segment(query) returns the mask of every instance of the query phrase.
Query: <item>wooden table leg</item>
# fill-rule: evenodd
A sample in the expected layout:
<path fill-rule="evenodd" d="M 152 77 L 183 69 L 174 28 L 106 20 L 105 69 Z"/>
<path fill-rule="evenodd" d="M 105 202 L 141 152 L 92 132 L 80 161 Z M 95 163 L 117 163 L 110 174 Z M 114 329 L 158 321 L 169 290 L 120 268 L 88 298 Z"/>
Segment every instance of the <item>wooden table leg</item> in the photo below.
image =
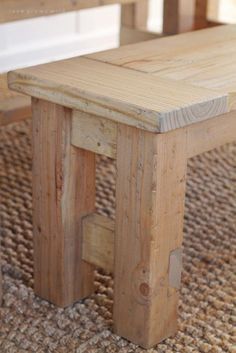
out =
<path fill-rule="evenodd" d="M 32 103 L 33 117 L 33 201 L 34 209 L 33 213 L 34 233 L 34 260 L 35 272 L 34 277 L 36 294 L 57 305 L 64 307 L 90 294 L 93 290 L 93 267 L 81 260 L 81 217 L 94 211 L 95 201 L 95 154 L 72 146 L 70 142 L 71 124 L 71 111 L 61 106 L 41 100 L 33 99 Z"/>
<path fill-rule="evenodd" d="M 116 231 L 115 236 L 115 260 L 114 325 L 116 333 L 145 348 L 151 347 L 165 338 L 175 333 L 177 329 L 178 285 L 180 278 L 180 269 L 175 268 L 178 261 L 173 260 L 174 268 L 170 268 L 170 256 L 180 253 L 182 241 L 187 160 L 186 153 L 186 129 L 180 129 L 164 134 L 154 134 L 119 124 L 118 130 L 117 149 Z"/>

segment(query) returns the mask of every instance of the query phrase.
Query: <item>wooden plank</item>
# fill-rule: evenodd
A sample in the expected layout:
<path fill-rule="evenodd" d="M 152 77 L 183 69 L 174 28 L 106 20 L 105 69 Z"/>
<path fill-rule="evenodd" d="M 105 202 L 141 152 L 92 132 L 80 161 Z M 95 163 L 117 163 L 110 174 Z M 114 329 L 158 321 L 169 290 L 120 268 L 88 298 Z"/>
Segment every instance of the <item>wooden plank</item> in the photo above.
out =
<path fill-rule="evenodd" d="M 192 86 L 182 82 L 156 77 L 132 70 L 122 68 L 85 58 L 74 58 L 61 61 L 10 72 L 8 76 L 10 88 L 19 92 L 27 94 L 75 109 L 107 118 L 111 120 L 154 132 L 164 132 L 191 124 L 196 121 L 200 121 L 229 111 L 228 102 L 228 94 Z"/>
<path fill-rule="evenodd" d="M 0 0 L 0 23 L 23 19 L 49 15 L 61 13 L 69 11 L 74 11 L 100 6 L 112 4 L 124 4 L 134 2 L 138 0 L 46 0 L 42 2 L 37 2 L 33 0 Z"/>
<path fill-rule="evenodd" d="M 95 155 L 90 152 L 71 146 L 70 142 L 71 120 L 71 111 L 55 104 L 33 98 L 33 200 L 34 210 L 33 214 L 34 234 L 34 284 L 36 294 L 45 299 L 59 306 L 64 307 L 92 293 L 93 289 L 93 267 L 82 260 L 82 217 L 94 211 L 95 203 Z"/>
<path fill-rule="evenodd" d="M 106 217 L 96 214 L 91 214 L 83 219 L 83 247 L 82 256 L 83 260 L 105 270 L 105 271 L 110 273 L 114 271 L 114 221 Z"/>
<path fill-rule="evenodd" d="M 116 51 L 110 51 L 90 56 L 89 57 L 96 60 L 108 62 L 112 64 L 117 65 L 144 72 L 149 73 L 160 78 L 166 78 L 180 82 L 181 81 L 196 87 L 202 87 L 219 91 L 224 92 L 229 95 L 229 100 L 230 110 L 236 109 L 236 25 L 222 26 L 216 28 L 208 29 L 166 38 L 162 38 L 157 41 L 152 41 L 121 48 Z"/>
<path fill-rule="evenodd" d="M 2 101 L 0 101 L 0 126 L 1 126 L 20 121 L 31 117 L 31 105 L 30 98 L 22 95 L 16 95 L 14 96 L 6 99 Z"/>
<path fill-rule="evenodd" d="M 97 267 L 102 269 L 108 273 L 114 273 L 114 251 L 115 229 L 115 225 L 114 221 L 104 216 L 95 213 L 87 216 L 83 218 L 83 239 L 82 256 L 83 260 Z M 180 288 L 182 265 L 182 248 L 178 248 L 170 252 L 168 272 L 169 280 L 169 286 L 177 289 L 181 289 Z"/>
<path fill-rule="evenodd" d="M 104 155 L 111 158 L 116 158 L 116 147 L 117 127 L 116 123 L 106 119 L 78 111 L 73 111 L 72 118 L 72 131 L 71 142 L 74 146 L 82 148 L 91 151 L 95 153 Z"/>
<path fill-rule="evenodd" d="M 188 158 L 190 158 L 218 147 L 225 144 L 230 143 L 236 140 L 236 112 L 234 111 L 227 114 L 210 119 L 203 122 L 197 123 L 192 125 L 188 127 L 188 137 L 187 150 Z"/>
<path fill-rule="evenodd" d="M 130 28 L 126 27 L 121 27 L 120 34 L 120 44 L 123 45 L 133 44 L 134 43 L 141 42 L 154 39 L 162 36 L 156 33 L 140 30 Z"/>
<path fill-rule="evenodd" d="M 149 348 L 160 341 L 176 332 L 177 322 L 178 289 L 170 286 L 168 273 L 169 265 L 169 256 L 172 251 L 181 247 L 182 239 L 184 207 L 186 169 L 187 165 L 186 150 L 186 129 L 180 129 L 164 134 L 153 134 L 119 124 L 118 133 L 117 158 L 116 216 L 115 247 L 115 277 L 114 300 L 114 318 L 115 332 L 120 335 L 145 348 Z"/>
<path fill-rule="evenodd" d="M 192 59 L 195 59 L 197 53 L 206 55 L 208 50 L 208 56 L 213 55 L 212 59 L 217 56 L 219 56 L 219 50 L 223 45 L 223 50 L 220 50 L 220 56 L 226 57 L 228 52 L 235 52 L 235 46 L 231 44 L 234 43 L 236 39 L 236 25 L 226 25 L 174 36 L 165 37 L 143 43 L 139 43 L 88 55 L 86 57 L 120 66 L 122 66 L 145 72 L 152 73 L 160 71 L 160 68 L 168 69 L 169 65 L 177 65 L 180 58 L 186 55 L 192 55 Z M 186 64 L 191 64 L 191 60 L 186 60 Z M 215 51 L 217 47 L 218 52 Z"/>
<path fill-rule="evenodd" d="M 115 160 L 117 147 L 116 139 L 117 133 L 117 127 L 111 122 L 106 119 L 102 119 L 98 117 L 88 116 L 84 113 L 76 112 L 76 117 L 73 121 L 72 126 L 72 144 L 79 147 L 87 149 L 99 154 L 105 155 Z M 189 159 L 197 155 L 208 151 L 228 143 L 232 143 L 236 138 L 236 114 L 233 110 L 232 112 L 218 116 L 214 118 L 192 124 L 188 128 L 188 134 L 187 155 Z M 82 123 L 80 127 L 80 123 L 79 125 L 80 114 Z M 90 136 L 88 140 L 85 138 L 89 134 Z"/>

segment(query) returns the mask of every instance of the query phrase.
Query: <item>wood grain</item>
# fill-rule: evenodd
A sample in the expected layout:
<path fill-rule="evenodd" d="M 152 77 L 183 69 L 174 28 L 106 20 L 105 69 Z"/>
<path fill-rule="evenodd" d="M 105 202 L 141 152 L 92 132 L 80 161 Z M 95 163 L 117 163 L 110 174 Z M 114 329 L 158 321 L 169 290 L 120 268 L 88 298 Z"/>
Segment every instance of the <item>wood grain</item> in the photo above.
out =
<path fill-rule="evenodd" d="M 96 214 L 91 214 L 83 219 L 83 247 L 82 256 L 83 260 L 89 263 L 94 265 L 99 268 L 101 268 L 107 272 L 111 274 L 114 270 L 114 221 L 104 216 Z"/>
<path fill-rule="evenodd" d="M 168 133 L 156 135 L 119 124 L 118 133 L 117 158 L 116 216 L 115 253 L 114 325 L 116 333 L 145 348 L 149 348 L 177 331 L 177 322 L 178 289 L 169 286 L 168 272 L 170 252 L 181 247 L 182 239 L 184 208 L 186 168 L 187 167 L 186 148 L 187 137 L 185 128 Z"/>
<path fill-rule="evenodd" d="M 85 58 L 74 58 L 54 63 L 46 64 L 15 71 L 8 74 L 9 85 L 11 89 L 62 105 L 106 118 L 145 130 L 156 132 L 164 132 L 191 124 L 195 121 L 200 121 L 229 111 L 227 93 L 216 92 L 211 90 L 192 86 L 178 81 L 156 77 L 132 70 L 122 68 Z"/>
<path fill-rule="evenodd" d="M 236 112 L 234 111 L 227 114 L 210 119 L 203 122 L 197 123 L 192 125 L 188 127 L 187 132 L 188 138 L 187 149 L 187 154 L 189 159 L 197 155 L 211 150 L 225 144 L 234 142 L 236 139 Z"/>
<path fill-rule="evenodd" d="M 150 73 L 157 72 L 159 68 L 159 64 L 168 69 L 170 64 L 177 64 L 179 55 L 184 55 L 190 53 L 193 55 L 192 59 L 195 59 L 195 52 L 200 54 L 203 49 L 206 56 L 206 49 L 209 49 L 208 55 L 211 56 L 211 48 L 217 48 L 219 52 L 214 51 L 214 56 L 222 56 L 224 59 L 227 55 L 227 52 L 221 50 L 219 51 L 223 44 L 231 51 L 235 51 L 235 46 L 232 46 L 236 39 L 236 25 L 226 25 L 217 27 L 176 35 L 161 38 L 143 43 L 138 43 L 131 45 L 92 54 L 85 56 L 92 59 L 98 60 L 120 66 L 127 67 Z"/>
<path fill-rule="evenodd" d="M 33 213 L 34 235 L 34 275 L 35 291 L 37 295 L 59 306 L 65 307 L 82 298 L 91 294 L 93 290 L 93 267 L 82 261 L 82 247 L 81 220 L 83 216 L 94 211 L 95 199 L 95 155 L 90 152 L 71 146 L 70 141 L 71 119 L 71 111 L 55 104 L 33 98 L 33 203 L 34 209 Z"/>
<path fill-rule="evenodd" d="M 116 155 L 117 125 L 112 121 L 103 118 L 78 111 L 73 111 L 72 118 L 72 130 L 71 141 L 72 145 L 91 151 L 98 154 L 101 154 L 114 159 Z"/>
<path fill-rule="evenodd" d="M 89 58 L 147 73 L 159 78 L 167 78 L 173 81 L 185 83 L 195 87 L 200 87 L 217 91 L 227 94 L 229 98 L 229 106 L 230 110 L 236 110 L 236 25 L 227 25 L 166 38 L 162 38 L 148 42 L 136 44 L 114 50 L 104 52 L 91 55 Z"/>

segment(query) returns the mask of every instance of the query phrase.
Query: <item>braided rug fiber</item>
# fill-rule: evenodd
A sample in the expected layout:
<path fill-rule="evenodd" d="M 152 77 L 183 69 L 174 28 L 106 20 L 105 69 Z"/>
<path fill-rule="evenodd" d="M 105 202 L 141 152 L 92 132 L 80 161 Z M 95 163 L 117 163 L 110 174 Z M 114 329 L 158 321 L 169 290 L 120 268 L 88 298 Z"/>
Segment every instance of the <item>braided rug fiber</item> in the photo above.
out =
<path fill-rule="evenodd" d="M 64 353 L 140 353 L 146 351 L 111 333 L 112 315 L 113 281 L 111 276 L 102 272 L 96 272 L 96 293 L 91 297 L 63 310 L 56 307 L 36 297 L 33 292 L 32 236 L 31 163 L 31 151 L 30 122 L 23 122 L 0 129 L 0 224 L 4 281 L 4 295 L 3 306 L 0 310 L 0 352 L 18 353 L 29 352 L 45 353 L 49 352 Z M 147 352 L 152 353 L 170 353 L 174 352 L 189 353 L 203 352 L 208 353 L 236 352 L 235 337 L 236 310 L 235 306 L 236 280 L 236 144 L 231 144 L 198 157 L 189 161 L 184 238 L 184 265 L 179 312 L 179 331 L 176 337 L 167 340 Z M 111 161 L 105 158 L 98 158 L 97 169 L 97 209 L 104 214 L 114 217 L 114 206 L 115 168 Z"/>

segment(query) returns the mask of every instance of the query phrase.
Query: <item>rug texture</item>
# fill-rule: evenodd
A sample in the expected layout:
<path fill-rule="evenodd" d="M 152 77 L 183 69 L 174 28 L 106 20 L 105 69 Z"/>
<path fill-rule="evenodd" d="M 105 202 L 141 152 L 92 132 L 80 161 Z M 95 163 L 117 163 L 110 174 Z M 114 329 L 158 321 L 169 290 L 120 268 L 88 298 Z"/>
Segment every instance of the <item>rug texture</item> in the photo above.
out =
<path fill-rule="evenodd" d="M 94 295 L 65 309 L 60 309 L 35 296 L 32 289 L 33 283 L 32 215 L 31 180 L 31 130 L 30 122 L 23 122 L 0 129 L 0 230 L 4 279 L 4 292 L 3 305 L 0 311 L 0 352 L 18 353 L 29 352 L 46 353 L 50 352 L 63 353 L 139 353 L 143 352 L 156 353 L 170 353 L 174 352 L 187 353 L 231 353 L 236 352 L 235 337 L 236 310 L 235 306 L 236 286 L 236 144 L 231 144 L 197 157 L 189 161 L 184 234 L 184 265 L 179 310 L 179 332 L 175 337 L 166 340 L 151 350 L 146 351 L 113 334 L 112 327 L 113 279 L 109 274 L 97 271 L 95 277 L 96 291 Z M 110 159 L 98 157 L 97 162 L 97 208 L 100 213 L 114 217 L 115 184 L 115 166 Z"/>

